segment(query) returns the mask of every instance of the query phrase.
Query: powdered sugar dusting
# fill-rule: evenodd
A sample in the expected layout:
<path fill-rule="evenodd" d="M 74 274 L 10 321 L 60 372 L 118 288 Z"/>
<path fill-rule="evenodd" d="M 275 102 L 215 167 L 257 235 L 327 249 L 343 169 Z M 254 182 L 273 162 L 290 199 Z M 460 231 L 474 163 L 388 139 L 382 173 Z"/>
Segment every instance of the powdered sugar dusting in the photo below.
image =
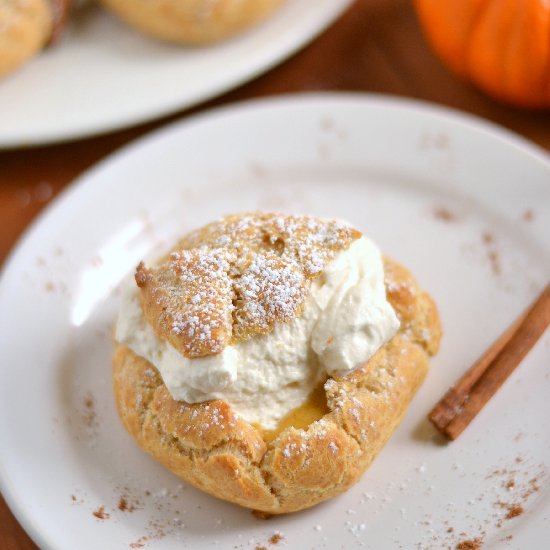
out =
<path fill-rule="evenodd" d="M 234 289 L 242 301 L 242 306 L 236 317 L 239 321 L 236 327 L 237 335 L 254 327 L 261 332 L 269 330 L 274 319 L 283 322 L 291 321 L 296 315 L 305 298 L 307 291 L 303 273 L 287 265 L 278 256 L 269 255 L 256 257 L 248 268 L 236 282 Z"/>

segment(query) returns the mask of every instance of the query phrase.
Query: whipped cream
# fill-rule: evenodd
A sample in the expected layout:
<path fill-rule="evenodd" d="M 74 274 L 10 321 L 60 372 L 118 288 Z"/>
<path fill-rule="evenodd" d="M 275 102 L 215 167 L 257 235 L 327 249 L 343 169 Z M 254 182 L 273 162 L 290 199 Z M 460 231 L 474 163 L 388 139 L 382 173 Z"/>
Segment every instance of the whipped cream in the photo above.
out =
<path fill-rule="evenodd" d="M 123 300 L 116 328 L 115 339 L 149 361 L 159 370 L 164 382 L 174 399 L 194 403 L 220 398 L 230 403 L 243 418 L 268 430 L 274 429 L 281 418 L 291 410 L 303 404 L 314 387 L 327 376 L 348 374 L 363 364 L 383 345 L 392 338 L 399 328 L 399 322 L 393 309 L 386 298 L 382 257 L 379 250 L 369 239 L 362 237 L 354 242 L 327 264 L 322 276 L 313 282 L 301 316 L 288 323 L 277 323 L 269 334 L 257 335 L 233 346 L 227 346 L 220 354 L 190 359 L 184 357 L 169 343 L 158 338 L 143 316 L 137 289 L 130 290 Z"/>

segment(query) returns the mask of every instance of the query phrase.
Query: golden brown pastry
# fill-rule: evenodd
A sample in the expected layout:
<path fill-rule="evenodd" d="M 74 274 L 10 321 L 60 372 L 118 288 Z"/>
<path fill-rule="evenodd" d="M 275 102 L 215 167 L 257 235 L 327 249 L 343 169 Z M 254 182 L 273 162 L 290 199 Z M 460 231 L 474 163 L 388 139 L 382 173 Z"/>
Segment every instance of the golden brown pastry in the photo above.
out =
<path fill-rule="evenodd" d="M 103 4 L 128 24 L 153 37 L 176 43 L 201 45 L 223 40 L 240 32 L 264 19 L 285 0 L 102 0 Z"/>
<path fill-rule="evenodd" d="M 179 477 L 212 495 L 265 513 L 280 514 L 307 508 L 342 493 L 357 481 L 401 421 L 411 399 L 427 373 L 429 356 L 437 351 L 441 334 L 438 315 L 432 299 L 422 291 L 407 270 L 391 260 L 385 260 L 383 281 L 387 297 L 400 322 L 398 332 L 367 361 L 347 375 L 326 377 L 305 402 L 282 418 L 276 429 L 266 430 L 245 420 L 228 401 L 217 399 L 195 404 L 174 400 L 155 366 L 125 345 L 117 343 L 113 361 L 114 391 L 119 414 L 127 430 L 143 448 Z M 279 217 L 263 214 L 254 216 L 232 216 L 191 234 L 180 242 L 172 255 L 154 268 L 138 267 L 136 277 L 145 316 L 158 337 L 189 357 L 209 357 L 227 346 L 269 336 L 273 324 L 296 322 L 314 282 L 326 276 L 326 267 L 338 253 L 349 249 L 361 237 L 358 231 L 340 226 L 316 225 L 308 217 L 284 217 L 284 230 Z M 227 323 L 223 299 L 234 295 L 222 285 L 212 291 L 219 317 L 209 319 L 220 329 L 205 346 L 194 347 L 194 340 L 205 343 L 194 331 L 181 330 L 189 325 L 173 323 L 178 294 L 185 305 L 179 312 L 196 313 L 193 307 L 202 278 L 212 267 L 196 259 L 214 251 L 221 254 L 219 244 L 237 239 L 239 253 L 225 265 L 217 258 L 214 264 L 230 275 L 230 288 L 238 287 L 260 257 L 274 257 L 303 275 L 294 277 L 297 288 L 305 287 L 305 297 L 296 292 L 292 293 L 295 310 L 288 319 L 279 319 L 288 310 L 271 312 L 274 318 L 251 321 L 243 313 L 271 302 L 269 297 L 259 296 L 265 287 L 255 286 L 256 295 L 244 293 L 226 309 L 232 322 Z M 258 300 L 247 309 L 242 296 Z M 238 222 L 252 219 L 243 231 Z M 186 289 L 190 276 L 195 287 Z M 232 331 L 240 322 L 242 331 Z"/>
<path fill-rule="evenodd" d="M 0 77 L 9 74 L 18 68 L 39 52 L 48 44 L 55 42 L 60 36 L 71 6 L 70 0 L 0 0 Z"/>

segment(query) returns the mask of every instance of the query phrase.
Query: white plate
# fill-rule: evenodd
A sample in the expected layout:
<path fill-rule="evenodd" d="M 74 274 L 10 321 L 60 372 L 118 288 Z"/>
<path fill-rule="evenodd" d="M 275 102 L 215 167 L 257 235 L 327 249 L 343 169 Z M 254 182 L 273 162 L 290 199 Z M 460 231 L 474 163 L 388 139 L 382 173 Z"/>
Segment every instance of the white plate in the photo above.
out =
<path fill-rule="evenodd" d="M 143 543 L 152 548 L 255 548 L 280 530 L 287 548 L 439 548 L 482 535 L 487 548 L 543 548 L 550 528 L 550 433 L 546 424 L 550 413 L 549 334 L 540 341 L 513 376 L 457 442 L 441 446 L 426 420 L 426 413 L 445 390 L 538 292 L 550 274 L 550 161 L 543 152 L 507 132 L 467 116 L 421 104 L 367 96 L 321 95 L 259 101 L 209 113 L 163 129 L 121 151 L 86 174 L 46 212 L 26 235 L 6 267 L 0 288 L 2 340 L 0 351 L 0 462 L 3 493 L 22 524 L 42 547 L 61 549 L 120 549 Z M 347 218 L 376 240 L 386 253 L 409 266 L 439 303 L 446 335 L 432 371 L 397 432 L 359 483 L 344 495 L 305 512 L 264 521 L 255 519 L 247 510 L 213 499 L 180 482 L 135 446 L 117 419 L 110 384 L 111 327 L 118 303 L 117 285 L 144 255 L 149 257 L 179 234 L 226 213 L 254 209 L 300 211 Z M 507 520 L 508 509 L 501 503 L 522 505 L 524 513 Z M 132 512 L 117 509 L 121 495 L 139 508 Z M 109 518 L 101 520 L 93 515 L 102 505 Z"/>
<path fill-rule="evenodd" d="M 60 44 L 40 54 L 19 71 L 0 82 L 0 148 L 16 147 L 34 144 L 43 144 L 93 135 L 137 124 L 191 106 L 225 91 L 258 75 L 292 54 L 327 27 L 349 4 L 351 0 L 289 0 L 266 21 L 234 39 L 212 46 L 200 48 L 178 47 L 153 40 L 123 24 L 97 5 L 88 3 L 75 12 Z"/>

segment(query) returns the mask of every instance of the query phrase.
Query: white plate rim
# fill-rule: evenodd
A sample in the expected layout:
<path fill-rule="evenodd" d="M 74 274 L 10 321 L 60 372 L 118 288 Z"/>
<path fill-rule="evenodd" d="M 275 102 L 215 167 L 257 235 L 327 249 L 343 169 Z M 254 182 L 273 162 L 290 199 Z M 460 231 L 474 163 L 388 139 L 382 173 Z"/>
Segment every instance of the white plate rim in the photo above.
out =
<path fill-rule="evenodd" d="M 119 156 L 132 154 L 134 150 L 143 147 L 165 135 L 184 127 L 205 123 L 213 119 L 242 110 L 244 112 L 285 104 L 289 102 L 301 102 L 320 101 L 325 102 L 354 101 L 360 103 L 365 101 L 381 107 L 390 107 L 433 117 L 448 121 L 452 124 L 471 132 L 479 133 L 499 142 L 513 147 L 534 160 L 550 167 L 550 152 L 523 136 L 501 125 L 465 111 L 419 99 L 403 98 L 389 94 L 366 92 L 321 92 L 290 93 L 238 101 L 193 114 L 181 120 L 177 120 L 135 139 L 114 151 L 85 170 L 63 189 L 52 203 L 46 206 L 21 234 L 4 261 L 0 271 L 0 292 L 4 274 L 40 225 L 54 215 L 57 208 L 64 208 L 64 202 L 72 199 L 73 195 L 79 193 L 96 170 L 102 169 Z"/>
<path fill-rule="evenodd" d="M 55 222 L 57 212 L 65 209 L 87 189 L 90 180 L 96 171 L 103 170 L 122 156 L 131 155 L 140 148 L 145 147 L 172 132 L 209 122 L 227 114 L 232 115 L 242 112 L 261 111 L 291 104 L 315 102 L 333 106 L 343 103 L 355 102 L 359 105 L 365 104 L 416 113 L 421 116 L 428 116 L 447 122 L 463 131 L 476 133 L 514 148 L 524 154 L 550 171 L 550 156 L 546 150 L 523 137 L 499 125 L 470 114 L 451 108 L 413 99 L 405 99 L 383 94 L 344 92 L 327 92 L 292 94 L 236 102 L 211 110 L 195 114 L 183 120 L 177 121 L 139 138 L 119 149 L 81 174 L 75 181 L 62 191 L 54 201 L 44 209 L 22 234 L 4 262 L 0 275 L 0 303 L 4 292 L 4 281 L 20 258 L 26 254 L 26 250 L 41 231 L 43 225 Z M 17 494 L 17 488 L 12 486 L 1 462 L 0 463 L 0 491 L 13 514 L 36 544 L 42 548 L 56 548 L 47 544 L 43 534 L 34 528 L 32 518 L 26 510 L 21 495 Z"/>

